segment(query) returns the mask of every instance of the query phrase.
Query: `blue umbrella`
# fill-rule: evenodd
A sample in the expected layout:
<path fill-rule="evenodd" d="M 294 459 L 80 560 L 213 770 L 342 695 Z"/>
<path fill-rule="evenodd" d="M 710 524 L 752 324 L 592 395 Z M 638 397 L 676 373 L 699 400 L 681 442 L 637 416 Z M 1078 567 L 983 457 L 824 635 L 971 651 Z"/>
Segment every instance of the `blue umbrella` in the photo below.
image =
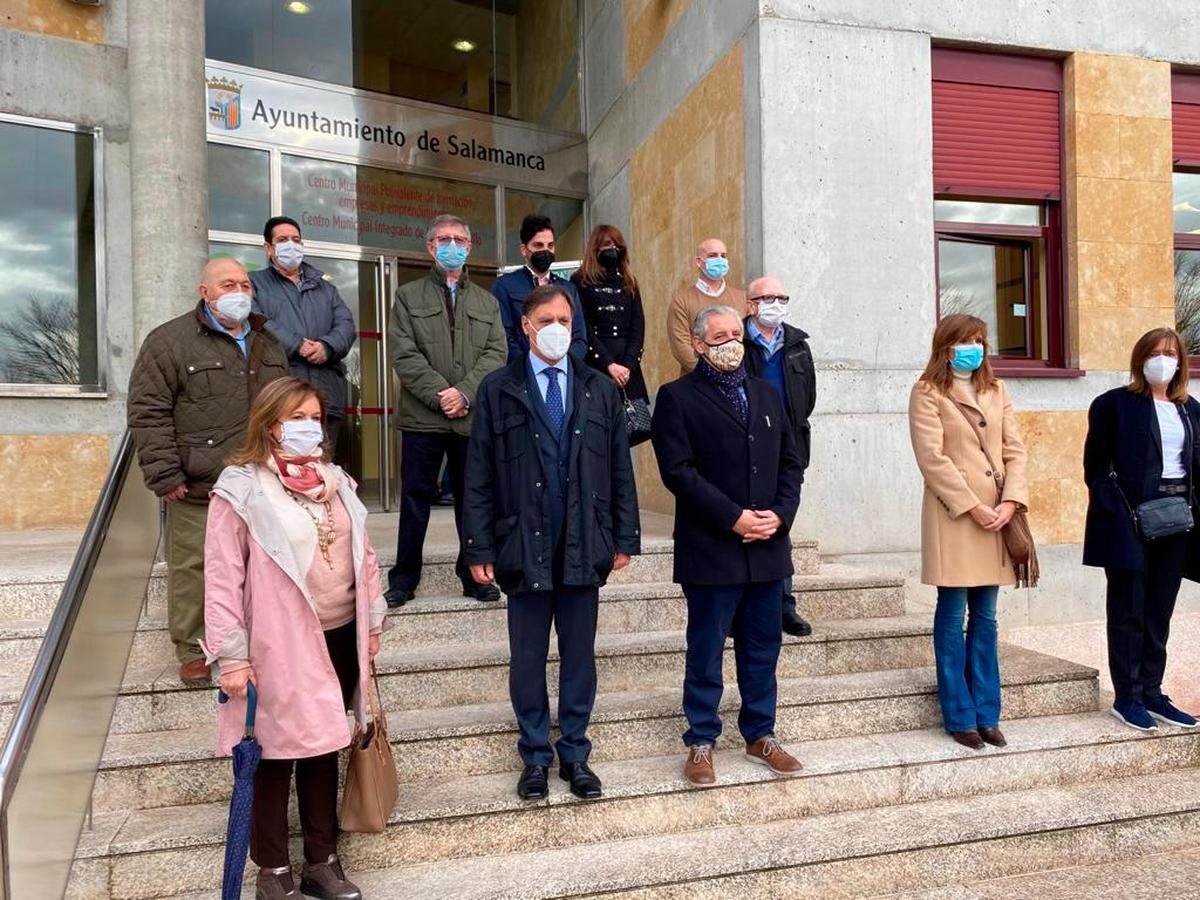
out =
<path fill-rule="evenodd" d="M 234 776 L 234 785 L 229 812 L 221 900 L 236 900 L 240 898 L 249 840 L 254 775 L 262 756 L 262 749 L 255 737 L 254 731 L 257 701 L 257 692 L 253 683 L 247 683 L 247 706 L 244 738 L 232 749 L 232 765 Z M 222 691 L 219 695 L 219 702 L 224 703 L 230 698 Z"/>

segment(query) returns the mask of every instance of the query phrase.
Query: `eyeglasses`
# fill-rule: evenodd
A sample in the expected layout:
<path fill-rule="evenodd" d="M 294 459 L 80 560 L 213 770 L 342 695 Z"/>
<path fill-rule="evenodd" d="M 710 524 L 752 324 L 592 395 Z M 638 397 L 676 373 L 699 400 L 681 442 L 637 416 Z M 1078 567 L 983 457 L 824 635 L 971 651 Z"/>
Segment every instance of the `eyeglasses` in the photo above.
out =
<path fill-rule="evenodd" d="M 455 244 L 466 247 L 470 246 L 471 240 L 468 238 L 444 235 L 432 239 L 432 242 L 440 246 L 446 247 Z"/>
<path fill-rule="evenodd" d="M 761 304 L 770 305 L 776 303 L 783 305 L 787 305 L 791 299 L 788 295 L 760 295 L 762 296 L 748 298 L 752 301 Z"/>

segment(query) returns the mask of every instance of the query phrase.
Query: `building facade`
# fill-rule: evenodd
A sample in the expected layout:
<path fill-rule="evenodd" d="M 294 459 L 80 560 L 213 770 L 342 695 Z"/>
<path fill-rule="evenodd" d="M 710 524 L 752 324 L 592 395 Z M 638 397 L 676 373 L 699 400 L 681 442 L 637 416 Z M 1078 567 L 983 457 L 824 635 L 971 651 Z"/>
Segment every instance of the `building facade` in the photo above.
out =
<path fill-rule="evenodd" d="M 435 210 L 458 211 L 476 227 L 475 271 L 481 280 L 516 258 L 516 225 L 527 211 L 546 211 L 558 224 L 561 259 L 579 255 L 588 226 L 611 221 L 627 234 L 647 311 L 646 373 L 652 389 L 676 374 L 663 325 L 672 291 L 691 276 L 695 243 L 710 234 L 727 240 L 736 283 L 766 272 L 781 276 L 793 299 L 788 318 L 811 334 L 819 381 L 812 458 L 796 534 L 820 539 L 823 553 L 911 574 L 917 566 L 920 483 L 909 447 L 905 409 L 940 311 L 969 310 L 988 321 L 997 370 L 1009 383 L 1029 448 L 1033 526 L 1042 543 L 1043 587 L 1005 596 L 1009 625 L 1099 616 L 1103 582 L 1079 566 L 1086 493 L 1080 460 L 1089 400 L 1124 380 L 1133 341 L 1148 328 L 1177 323 L 1200 354 L 1200 52 L 1194 40 L 1200 13 L 1190 0 L 1134 5 L 1077 0 L 1047 6 L 1026 1 L 884 4 L 862 0 L 505 0 L 431 3 L 110 0 L 97 7 L 60 0 L 26 0 L 0 18 L 0 253 L 9 277 L 0 299 L 0 474 L 10 501 L 0 505 L 0 529 L 54 527 L 84 522 L 122 426 L 129 367 L 146 332 L 191 305 L 203 260 L 222 253 L 262 266 L 260 224 L 273 212 L 301 219 L 310 258 L 333 277 L 357 315 L 361 342 L 350 364 L 355 428 L 350 452 L 373 505 L 385 510 L 395 489 L 383 332 L 391 288 L 424 268 L 421 228 Z M 648 445 L 636 451 L 643 506 L 668 509 Z"/>

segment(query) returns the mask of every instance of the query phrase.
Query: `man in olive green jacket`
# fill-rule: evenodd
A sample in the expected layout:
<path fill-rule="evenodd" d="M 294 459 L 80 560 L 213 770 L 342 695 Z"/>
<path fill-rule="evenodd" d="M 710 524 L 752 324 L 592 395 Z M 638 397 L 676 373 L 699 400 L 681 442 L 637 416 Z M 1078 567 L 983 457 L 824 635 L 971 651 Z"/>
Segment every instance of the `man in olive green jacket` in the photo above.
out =
<path fill-rule="evenodd" d="M 400 382 L 397 422 L 402 438 L 400 474 L 401 502 L 396 563 L 389 570 L 388 606 L 401 606 L 413 597 L 421 577 L 423 546 L 444 456 L 453 490 L 455 518 L 461 544 L 455 568 L 466 596 L 487 602 L 500 599 L 496 586 L 476 584 L 464 562 L 461 550 L 463 485 L 467 442 L 471 424 L 471 406 L 482 378 L 506 363 L 507 343 L 498 305 L 490 292 L 470 282 L 464 265 L 471 246 L 470 228 L 457 216 L 441 215 L 433 220 L 427 233 L 427 248 L 435 263 L 428 275 L 398 288 L 388 330 L 392 365 Z"/>
<path fill-rule="evenodd" d="M 263 329 L 266 319 L 250 312 L 252 287 L 245 269 L 235 259 L 217 258 L 206 264 L 195 308 L 153 329 L 144 341 L 131 372 L 126 419 L 133 436 L 146 486 L 166 503 L 165 553 L 168 569 L 168 627 L 180 662 L 180 679 L 188 683 L 208 681 L 210 670 L 198 640 L 203 636 L 203 557 L 209 493 L 227 458 L 243 441 L 250 405 L 263 385 L 288 374 L 287 355 L 280 341 Z"/>

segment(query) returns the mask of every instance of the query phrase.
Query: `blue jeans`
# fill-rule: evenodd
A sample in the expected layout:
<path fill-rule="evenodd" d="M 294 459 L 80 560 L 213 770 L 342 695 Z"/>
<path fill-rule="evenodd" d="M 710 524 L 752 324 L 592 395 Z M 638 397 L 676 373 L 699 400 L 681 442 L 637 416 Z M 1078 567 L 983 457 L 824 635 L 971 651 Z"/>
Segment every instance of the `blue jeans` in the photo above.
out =
<path fill-rule="evenodd" d="M 999 669 L 996 614 L 998 586 L 976 587 L 939 587 L 933 635 L 938 692 L 945 729 L 949 732 L 970 731 L 998 726 L 1001 706 L 1001 687 Z M 965 641 L 963 627 L 964 613 L 968 613 Z"/>
<path fill-rule="evenodd" d="M 715 743 L 722 731 L 719 706 L 723 691 L 723 658 L 727 636 L 733 635 L 736 671 L 741 701 L 738 722 L 739 730 L 747 745 L 774 733 L 777 697 L 776 670 L 782 642 L 781 621 L 782 580 L 734 586 L 716 586 L 682 585 L 687 601 L 687 638 L 683 708 L 689 727 L 683 738 L 686 745 Z"/>

